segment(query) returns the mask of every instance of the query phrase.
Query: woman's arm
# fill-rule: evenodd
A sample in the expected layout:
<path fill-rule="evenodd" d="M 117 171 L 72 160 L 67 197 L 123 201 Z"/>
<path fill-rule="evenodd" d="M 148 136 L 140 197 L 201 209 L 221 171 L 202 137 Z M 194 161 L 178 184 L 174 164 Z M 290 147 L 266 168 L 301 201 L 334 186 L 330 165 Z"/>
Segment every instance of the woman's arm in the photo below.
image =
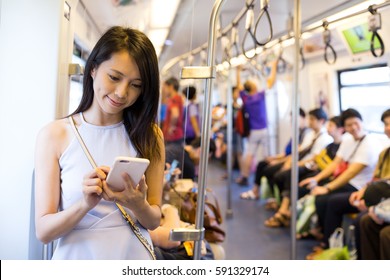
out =
<path fill-rule="evenodd" d="M 101 198 L 98 194 L 102 192 L 101 185 L 101 180 L 97 178 L 97 172 L 93 171 L 89 176 L 92 179 L 88 179 L 91 186 L 85 189 L 86 194 L 92 200 L 80 200 L 68 209 L 58 212 L 60 200 L 60 173 L 59 160 L 65 143 L 69 143 L 67 131 L 63 119 L 52 123 L 41 130 L 37 138 L 35 154 L 35 212 L 36 234 L 38 239 L 44 243 L 50 242 L 62 236 L 72 230 L 84 216 Z M 98 171 L 101 176 L 105 176 L 104 172 Z"/>

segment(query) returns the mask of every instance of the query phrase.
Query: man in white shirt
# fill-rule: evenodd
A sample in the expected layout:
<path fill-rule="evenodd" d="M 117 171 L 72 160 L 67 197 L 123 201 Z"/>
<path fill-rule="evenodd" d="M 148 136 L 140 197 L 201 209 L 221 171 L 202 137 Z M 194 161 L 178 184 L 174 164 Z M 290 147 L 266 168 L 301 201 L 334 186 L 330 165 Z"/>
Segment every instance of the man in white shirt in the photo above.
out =
<path fill-rule="evenodd" d="M 302 181 L 300 187 L 310 182 L 318 182 L 331 176 L 340 164 L 347 162 L 348 166 L 342 173 L 324 186 L 316 186 L 311 190 L 311 194 L 316 196 L 315 204 L 320 226 L 324 235 L 320 245 L 323 249 L 328 247 L 328 240 L 330 236 L 336 228 L 341 226 L 343 215 L 347 213 L 358 213 L 358 209 L 350 205 L 349 201 L 349 197 L 351 193 L 363 187 L 371 179 L 380 151 L 380 146 L 374 136 L 367 133 L 364 129 L 361 114 L 356 110 L 351 108 L 342 112 L 341 117 L 344 128 L 352 137 L 345 137 L 342 141 L 335 158 L 331 164 L 317 175 Z"/>

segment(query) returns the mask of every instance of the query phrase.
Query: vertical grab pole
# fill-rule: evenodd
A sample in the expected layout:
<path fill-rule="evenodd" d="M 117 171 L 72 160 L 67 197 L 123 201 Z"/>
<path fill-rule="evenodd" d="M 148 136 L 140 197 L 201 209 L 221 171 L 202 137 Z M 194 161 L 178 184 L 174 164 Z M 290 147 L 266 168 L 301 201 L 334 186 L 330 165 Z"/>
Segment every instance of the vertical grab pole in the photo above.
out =
<path fill-rule="evenodd" d="M 233 156 L 233 95 L 232 88 L 230 80 L 230 75 L 229 77 L 227 95 L 227 151 L 227 178 L 228 182 L 227 187 L 228 185 L 227 192 L 227 210 L 226 217 L 230 219 L 233 215 L 232 204 L 231 184 L 232 180 Z"/>
<path fill-rule="evenodd" d="M 195 227 L 199 230 L 203 228 L 204 210 L 204 203 L 206 178 L 209 150 L 210 139 L 211 117 L 210 110 L 211 112 L 212 78 L 207 78 L 205 82 L 205 94 L 203 114 L 202 127 L 201 150 L 198 185 L 197 208 Z M 208 50 L 207 65 L 213 69 L 215 59 L 216 33 L 216 22 L 222 5 L 225 0 L 216 0 L 214 4 L 210 20 L 209 29 Z M 199 260 L 201 255 L 201 241 L 195 241 L 194 252 L 194 260 Z"/>
<path fill-rule="evenodd" d="M 298 193 L 298 142 L 299 144 L 298 136 L 298 118 L 299 96 L 299 64 L 300 60 L 299 53 L 300 48 L 301 22 L 301 13 L 300 0 L 294 0 L 294 31 L 295 45 L 294 68 L 293 80 L 294 82 L 293 92 L 292 107 L 292 125 L 293 129 L 292 146 L 292 157 L 291 180 L 291 222 L 292 220 L 291 229 L 291 259 L 295 260 L 297 258 L 296 245 L 296 225 L 297 211 L 296 209 Z"/>

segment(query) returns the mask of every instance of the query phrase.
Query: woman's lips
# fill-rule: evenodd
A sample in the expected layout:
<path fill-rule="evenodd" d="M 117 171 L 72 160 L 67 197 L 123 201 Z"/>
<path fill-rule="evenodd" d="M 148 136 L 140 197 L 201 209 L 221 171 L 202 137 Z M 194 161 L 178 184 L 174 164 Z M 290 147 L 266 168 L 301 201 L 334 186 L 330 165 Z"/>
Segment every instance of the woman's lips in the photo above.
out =
<path fill-rule="evenodd" d="M 116 107 L 119 107 L 123 105 L 125 103 L 119 102 L 118 102 L 112 99 L 108 96 L 107 95 L 108 101 L 109 99 L 110 104 Z"/>

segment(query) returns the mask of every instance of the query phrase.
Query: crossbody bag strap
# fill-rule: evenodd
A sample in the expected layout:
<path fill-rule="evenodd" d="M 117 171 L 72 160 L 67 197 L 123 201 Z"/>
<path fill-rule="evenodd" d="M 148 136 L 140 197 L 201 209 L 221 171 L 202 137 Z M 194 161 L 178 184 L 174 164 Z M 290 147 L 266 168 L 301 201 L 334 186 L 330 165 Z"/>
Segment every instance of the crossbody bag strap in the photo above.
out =
<path fill-rule="evenodd" d="M 347 162 L 349 162 L 355 154 L 359 147 L 362 142 L 366 136 L 365 134 L 359 141 L 358 143 L 355 147 L 355 148 L 352 153 L 349 157 Z"/>
<path fill-rule="evenodd" d="M 133 232 L 143 245 L 148 251 L 153 260 L 156 260 L 156 256 L 153 247 L 143 235 L 136 223 L 135 224 L 131 217 L 119 203 L 115 202 L 115 203 L 117 207 L 120 211 L 123 217 L 129 225 Z M 72 116 L 69 116 L 68 118 L 75 135 L 86 156 L 88 159 L 92 167 L 96 170 L 97 166 L 94 160 L 84 142 L 77 128 L 76 127 Z"/>

